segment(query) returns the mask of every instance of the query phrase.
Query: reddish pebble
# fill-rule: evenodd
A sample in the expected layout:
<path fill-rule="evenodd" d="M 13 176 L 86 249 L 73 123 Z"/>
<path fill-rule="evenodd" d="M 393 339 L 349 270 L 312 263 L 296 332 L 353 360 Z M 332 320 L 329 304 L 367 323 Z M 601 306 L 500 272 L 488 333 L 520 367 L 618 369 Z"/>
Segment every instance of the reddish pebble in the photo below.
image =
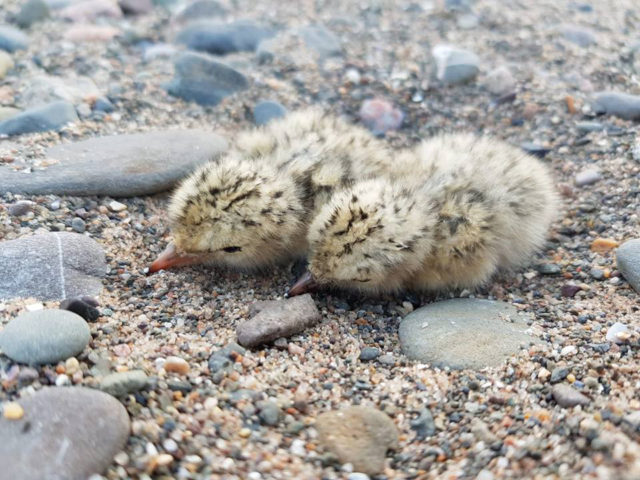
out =
<path fill-rule="evenodd" d="M 164 368 L 166 372 L 172 372 L 180 374 L 187 374 L 190 368 L 188 363 L 183 359 L 179 357 L 172 356 L 167 358 L 165 363 Z"/>
<path fill-rule="evenodd" d="M 570 298 L 575 296 L 577 292 L 581 290 L 581 287 L 577 285 L 571 284 L 565 284 L 561 289 L 561 295 L 564 297 L 570 297 Z"/>
<path fill-rule="evenodd" d="M 367 128 L 375 135 L 383 135 L 389 131 L 398 129 L 401 125 L 404 118 L 403 112 L 384 99 L 370 99 L 363 102 L 359 113 L 360 119 Z"/>

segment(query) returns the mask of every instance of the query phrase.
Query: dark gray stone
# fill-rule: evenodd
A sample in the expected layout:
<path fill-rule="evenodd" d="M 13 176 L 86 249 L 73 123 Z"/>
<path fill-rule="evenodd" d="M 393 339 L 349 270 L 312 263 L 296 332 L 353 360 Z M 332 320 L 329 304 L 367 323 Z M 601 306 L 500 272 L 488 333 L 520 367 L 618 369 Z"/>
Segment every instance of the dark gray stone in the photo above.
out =
<path fill-rule="evenodd" d="M 11 53 L 18 50 L 22 50 L 28 48 L 29 40 L 26 34 L 19 30 L 13 27 L 5 25 L 0 25 L 0 50 L 4 50 Z"/>
<path fill-rule="evenodd" d="M 256 105 L 253 110 L 254 121 L 257 125 L 261 126 L 266 124 L 270 121 L 277 118 L 281 118 L 285 116 L 287 112 L 286 108 L 279 103 L 274 101 L 262 101 Z"/>
<path fill-rule="evenodd" d="M 256 403 L 256 405 L 259 411 L 258 416 L 262 423 L 266 425 L 273 426 L 277 425 L 280 421 L 282 416 L 282 412 L 280 408 L 276 402 L 268 400 Z"/>
<path fill-rule="evenodd" d="M 263 40 L 274 36 L 274 31 L 251 21 L 241 20 L 226 24 L 210 20 L 200 20 L 187 25 L 178 34 L 176 40 L 191 49 L 219 55 L 242 51 L 255 51 L 259 43 Z"/>
<path fill-rule="evenodd" d="M 580 132 L 585 133 L 596 132 L 605 130 L 606 126 L 600 122 L 590 121 L 582 121 L 576 123 L 576 127 Z"/>
<path fill-rule="evenodd" d="M 114 111 L 115 110 L 115 106 L 113 104 L 108 98 L 104 97 L 99 97 L 94 104 L 94 110 L 97 111 L 101 112 L 110 113 Z"/>
<path fill-rule="evenodd" d="M 202 105 L 216 105 L 224 98 L 237 92 L 247 89 L 249 85 L 248 81 L 244 75 L 230 67 L 217 61 L 209 55 L 192 52 L 184 52 L 178 56 L 175 62 L 175 72 L 173 80 L 167 85 L 167 89 L 170 94 L 188 101 L 193 101 Z"/>
<path fill-rule="evenodd" d="M 46 364 L 53 364 L 82 352 L 91 339 L 90 331 L 87 324 L 80 316 L 65 310 L 41 310 L 21 314 L 7 324 L 0 334 L 0 347 L 5 355 L 17 362 L 33 365 Z"/>
<path fill-rule="evenodd" d="M 325 58 L 334 56 L 338 56 L 342 54 L 342 47 L 340 39 L 332 32 L 322 25 L 308 25 L 299 29 L 299 34 L 305 43 L 307 47 L 316 52 L 321 58 Z"/>
<path fill-rule="evenodd" d="M 27 174 L 0 168 L 0 193 L 8 192 L 28 194 L 85 195 L 107 195 L 117 197 L 125 197 L 152 194 L 170 189 L 198 166 L 216 157 L 227 148 L 226 141 L 213 133 L 200 130 L 168 130 L 155 132 L 99 137 L 75 143 L 55 146 L 46 150 L 46 156 L 59 162 L 44 169 Z"/>
<path fill-rule="evenodd" d="M 270 342 L 282 337 L 289 337 L 301 332 L 317 323 L 321 320 L 321 315 L 309 293 L 285 300 L 265 302 L 265 306 L 252 318 L 240 324 L 237 328 L 238 343 L 246 347 L 251 347 Z"/>
<path fill-rule="evenodd" d="M 436 75 L 438 79 L 446 84 L 461 84 L 469 82 L 475 79 L 479 71 L 480 59 L 476 54 L 470 51 L 447 45 L 438 45 L 433 48 L 432 52 L 436 65 Z"/>
<path fill-rule="evenodd" d="M 74 231 L 78 233 L 84 233 L 86 229 L 86 225 L 84 221 L 80 218 L 78 217 L 74 217 L 76 218 L 72 219 L 71 226 Z"/>
<path fill-rule="evenodd" d="M 118 397 L 124 396 L 130 393 L 136 392 L 146 388 L 148 382 L 148 378 L 144 371 L 140 370 L 131 370 L 133 371 L 119 372 L 108 375 L 103 378 L 100 383 L 100 389 L 109 394 Z"/>
<path fill-rule="evenodd" d="M 569 369 L 566 367 L 557 367 L 552 370 L 550 379 L 551 383 L 557 383 L 563 380 L 567 377 L 569 373 Z"/>
<path fill-rule="evenodd" d="M 102 473 L 111 463 L 115 454 L 124 448 L 129 435 L 130 425 L 128 414 L 120 402 L 103 392 L 81 387 L 55 387 L 43 389 L 18 401 L 24 410 L 24 416 L 18 420 L 0 419 L 0 459 L 3 479 L 38 480 L 83 480 L 96 473 Z"/>
<path fill-rule="evenodd" d="M 191 3 L 184 8 L 178 15 L 178 20 L 182 21 L 197 20 L 207 18 L 218 17 L 226 15 L 227 11 L 220 3 L 214 0 L 198 0 Z"/>
<path fill-rule="evenodd" d="M 436 428 L 432 413 L 428 408 L 424 408 L 420 413 L 418 417 L 410 421 L 410 425 L 412 430 L 416 431 L 416 436 L 418 440 L 423 440 L 434 435 L 436 432 Z"/>
<path fill-rule="evenodd" d="M 520 148 L 529 154 L 535 156 L 539 158 L 544 158 L 550 151 L 550 149 L 539 144 L 532 142 L 524 142 L 520 144 Z"/>
<path fill-rule="evenodd" d="M 208 367 L 211 374 L 214 374 L 220 372 L 227 372 L 231 370 L 234 362 L 233 357 L 236 355 L 244 355 L 246 349 L 234 342 L 232 342 L 212 354 L 208 361 Z"/>
<path fill-rule="evenodd" d="M 104 251 L 99 244 L 87 236 L 68 232 L 42 234 L 0 242 L 0 298 L 7 299 L 20 297 L 24 298 L 33 297 L 43 300 L 60 300 L 70 297 L 85 295 L 97 296 L 102 288 L 101 276 L 105 275 L 106 269 Z"/>
<path fill-rule="evenodd" d="M 569 408 L 578 405 L 586 406 L 590 403 L 590 399 L 586 396 L 568 385 L 564 384 L 555 384 L 552 390 L 552 394 L 557 403 L 564 408 Z"/>
<path fill-rule="evenodd" d="M 410 358 L 422 361 L 438 367 L 448 367 L 457 369 L 468 368 L 478 369 L 499 366 L 505 359 L 518 352 L 520 345 L 532 343 L 536 339 L 524 332 L 528 328 L 515 307 L 506 303 L 476 299 L 455 299 L 434 303 L 416 310 L 402 320 L 399 329 L 399 337 L 403 352 Z"/>
<path fill-rule="evenodd" d="M 538 272 L 544 275 L 556 275 L 560 273 L 561 273 L 561 268 L 556 264 L 542 264 L 537 266 L 537 268 Z"/>
<path fill-rule="evenodd" d="M 633 239 L 625 242 L 616 250 L 617 267 L 624 277 L 635 290 L 640 294 L 640 239 Z"/>
<path fill-rule="evenodd" d="M 50 10 L 48 4 L 43 0 L 28 0 L 22 7 L 16 17 L 16 24 L 23 28 L 28 28 L 34 24 L 50 17 Z"/>
<path fill-rule="evenodd" d="M 613 115 L 623 119 L 632 120 L 640 120 L 640 96 L 617 92 L 608 91 L 596 94 L 592 103 L 592 108 L 595 113 Z"/>
<path fill-rule="evenodd" d="M 56 101 L 45 105 L 31 108 L 0 122 L 0 135 L 6 135 L 10 136 L 38 132 L 54 130 L 60 130 L 69 123 L 78 121 L 78 117 L 75 108 L 70 102 L 64 101 Z"/>
<path fill-rule="evenodd" d="M 376 359 L 380 355 L 380 351 L 378 348 L 374 347 L 363 347 L 360 352 L 359 359 L 362 361 L 370 361 Z"/>
<path fill-rule="evenodd" d="M 59 308 L 61 309 L 70 311 L 80 316 L 88 322 L 95 322 L 100 316 L 100 311 L 96 308 L 99 304 L 95 299 L 89 296 L 81 296 L 79 297 L 67 298 L 60 303 Z"/>

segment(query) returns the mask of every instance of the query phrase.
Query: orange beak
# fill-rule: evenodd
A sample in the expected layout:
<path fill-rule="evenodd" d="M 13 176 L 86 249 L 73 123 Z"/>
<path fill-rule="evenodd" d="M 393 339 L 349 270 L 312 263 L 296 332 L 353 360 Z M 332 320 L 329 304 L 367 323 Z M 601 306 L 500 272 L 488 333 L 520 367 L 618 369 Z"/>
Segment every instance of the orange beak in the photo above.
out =
<path fill-rule="evenodd" d="M 313 275 L 309 271 L 305 271 L 292 287 L 291 287 L 287 293 L 287 297 L 291 297 L 307 293 L 316 289 L 318 285 Z"/>
<path fill-rule="evenodd" d="M 148 272 L 149 274 L 154 273 L 160 270 L 165 270 L 176 267 L 198 264 L 205 261 L 205 257 L 200 255 L 184 254 L 180 254 L 178 253 L 174 244 L 170 243 L 166 248 L 151 265 Z"/>

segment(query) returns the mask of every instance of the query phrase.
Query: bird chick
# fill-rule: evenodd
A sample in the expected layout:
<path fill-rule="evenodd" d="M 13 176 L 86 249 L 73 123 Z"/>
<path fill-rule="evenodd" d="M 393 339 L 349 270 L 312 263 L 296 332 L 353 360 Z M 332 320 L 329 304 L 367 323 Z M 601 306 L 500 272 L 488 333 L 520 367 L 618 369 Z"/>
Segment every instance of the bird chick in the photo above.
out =
<path fill-rule="evenodd" d="M 411 290 L 434 292 L 459 288 L 474 288 L 488 281 L 494 273 L 523 265 L 543 245 L 546 233 L 557 209 L 557 198 L 549 172 L 538 160 L 501 141 L 464 134 L 452 134 L 425 141 L 413 150 L 414 174 L 404 180 L 380 178 L 357 183 L 334 196 L 315 218 L 309 230 L 309 271 L 290 289 L 290 295 L 302 294 L 315 284 L 375 293 Z"/>
<path fill-rule="evenodd" d="M 202 167 L 181 183 L 171 199 L 168 212 L 174 240 L 152 265 L 150 272 L 177 266 L 207 262 L 245 269 L 265 266 L 304 255 L 306 251 L 306 235 L 310 220 L 336 189 L 343 188 L 355 179 L 381 174 L 391 169 L 391 157 L 385 144 L 372 136 L 365 130 L 314 109 L 308 109 L 291 114 L 262 128 L 240 134 L 228 153 Z"/>

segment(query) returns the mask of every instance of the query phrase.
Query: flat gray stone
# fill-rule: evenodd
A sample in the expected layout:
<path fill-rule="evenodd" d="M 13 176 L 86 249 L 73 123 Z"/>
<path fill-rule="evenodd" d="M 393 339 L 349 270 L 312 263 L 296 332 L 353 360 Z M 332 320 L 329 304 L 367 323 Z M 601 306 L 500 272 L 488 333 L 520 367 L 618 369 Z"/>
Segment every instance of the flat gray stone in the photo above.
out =
<path fill-rule="evenodd" d="M 479 72 L 480 58 L 473 52 L 448 45 L 437 45 L 432 49 L 432 54 L 436 64 L 436 75 L 438 79 L 446 84 L 461 84 L 469 82 L 475 78 Z"/>
<path fill-rule="evenodd" d="M 590 399 L 586 396 L 568 385 L 558 383 L 552 389 L 552 394 L 557 403 L 564 408 L 570 408 L 579 405 L 585 406 L 590 403 Z"/>
<path fill-rule="evenodd" d="M 92 79 L 86 76 L 58 76 L 43 74 L 39 74 L 31 77 L 25 81 L 26 87 L 21 94 L 21 104 L 30 107 L 63 100 L 74 105 L 82 103 L 101 96 L 101 92 Z"/>
<path fill-rule="evenodd" d="M 527 326 L 515 307 L 506 303 L 477 299 L 453 299 L 431 304 L 416 310 L 402 320 L 399 327 L 399 338 L 403 352 L 410 358 L 438 367 L 479 369 L 498 366 L 510 356 L 518 352 L 520 345 L 532 343 L 535 338 L 525 333 Z"/>
<path fill-rule="evenodd" d="M 87 195 L 106 195 L 114 197 L 125 197 L 151 194 L 171 189 L 175 183 L 189 174 L 198 166 L 217 156 L 227 148 L 227 142 L 219 136 L 202 130 L 167 130 L 153 132 L 100 137 L 69 144 L 54 146 L 46 151 L 46 157 L 59 162 L 44 169 L 27 174 L 0 168 L 0 193 L 9 192 L 26 194 Z"/>
<path fill-rule="evenodd" d="M 384 413 L 371 407 L 357 406 L 344 409 L 326 412 L 318 416 L 315 427 L 318 431 L 320 444 L 337 456 L 341 463 L 351 463 L 354 470 L 370 475 L 377 475 L 384 471 L 385 457 L 388 450 L 398 448 L 398 431 L 393 421 Z"/>
<path fill-rule="evenodd" d="M 568 24 L 560 26 L 560 30 L 564 38 L 577 45 L 584 48 L 596 43 L 597 39 L 593 30 L 577 25 Z"/>
<path fill-rule="evenodd" d="M 58 131 L 68 124 L 79 120 L 75 108 L 70 102 L 64 101 L 56 101 L 40 106 L 30 108 L 1 122 L 0 123 L 0 135 L 6 135 L 11 136 L 37 132 L 49 131 L 53 130 Z"/>
<path fill-rule="evenodd" d="M 180 21 L 184 21 L 197 20 L 207 18 L 220 17 L 227 14 L 227 9 L 218 2 L 214 0 L 197 0 L 191 3 L 190 3 L 182 10 L 178 14 L 176 18 Z"/>
<path fill-rule="evenodd" d="M 24 410 L 24 416 L 18 420 L 0 419 L 0 461 L 2 468 L 0 478 L 17 480 L 85 480 L 93 474 L 103 473 L 115 456 L 125 445 L 129 435 L 130 425 L 128 414 L 120 402 L 103 392 L 81 387 L 55 387 L 43 389 L 31 396 L 17 400 Z"/>
<path fill-rule="evenodd" d="M 144 371 L 140 370 L 131 370 L 133 371 L 118 372 L 105 376 L 100 383 L 100 389 L 108 394 L 116 396 L 121 396 L 144 389 L 148 383 L 148 378 Z"/>
<path fill-rule="evenodd" d="M 612 115 L 623 119 L 632 120 L 640 120 L 640 96 L 617 92 L 607 91 L 596 94 L 592 103 L 592 108 L 595 113 Z"/>
<path fill-rule="evenodd" d="M 175 70 L 174 77 L 166 87 L 170 94 L 188 101 L 193 101 L 201 105 L 216 105 L 226 97 L 240 91 L 247 89 L 249 85 L 248 81 L 243 74 L 220 62 L 210 55 L 193 52 L 184 52 L 179 55 L 174 64 Z"/>
<path fill-rule="evenodd" d="M 66 298 L 85 295 L 97 296 L 102 288 L 101 278 L 106 272 L 106 263 L 103 249 L 97 242 L 87 236 L 69 232 L 60 232 L 42 234 L 21 238 L 0 243 L 0 299 L 35 297 L 42 300 L 62 300 Z"/>
<path fill-rule="evenodd" d="M 617 267 L 624 277 L 635 290 L 636 292 L 640 293 L 640 239 L 634 239 L 624 242 L 616 251 Z"/>
<path fill-rule="evenodd" d="M 79 354 L 88 344 L 91 338 L 89 327 L 81 317 L 74 313 L 64 310 L 40 310 L 22 314 L 10 321 L 0 333 L 0 347 L 5 355 L 17 362 L 31 365 L 48 364 L 53 364 Z"/>
<path fill-rule="evenodd" d="M 207 52 L 212 54 L 221 55 L 243 51 L 255 51 L 258 45 L 263 40 L 271 37 L 275 34 L 271 29 L 248 20 L 240 20 L 226 24 L 213 20 L 204 19 L 192 22 L 183 28 L 176 37 L 176 41 L 185 45 L 190 49 Z"/>
<path fill-rule="evenodd" d="M 7 25 L 0 25 L 0 50 L 4 50 L 9 52 L 13 52 L 17 50 L 22 50 L 28 48 L 29 40 L 28 36 L 18 29 Z"/>
<path fill-rule="evenodd" d="M 240 324 L 237 328 L 238 343 L 245 347 L 251 347 L 270 342 L 282 337 L 289 337 L 301 332 L 317 323 L 321 320 L 321 315 L 309 294 L 305 294 L 285 300 L 260 302 L 260 309 L 254 317 Z"/>

